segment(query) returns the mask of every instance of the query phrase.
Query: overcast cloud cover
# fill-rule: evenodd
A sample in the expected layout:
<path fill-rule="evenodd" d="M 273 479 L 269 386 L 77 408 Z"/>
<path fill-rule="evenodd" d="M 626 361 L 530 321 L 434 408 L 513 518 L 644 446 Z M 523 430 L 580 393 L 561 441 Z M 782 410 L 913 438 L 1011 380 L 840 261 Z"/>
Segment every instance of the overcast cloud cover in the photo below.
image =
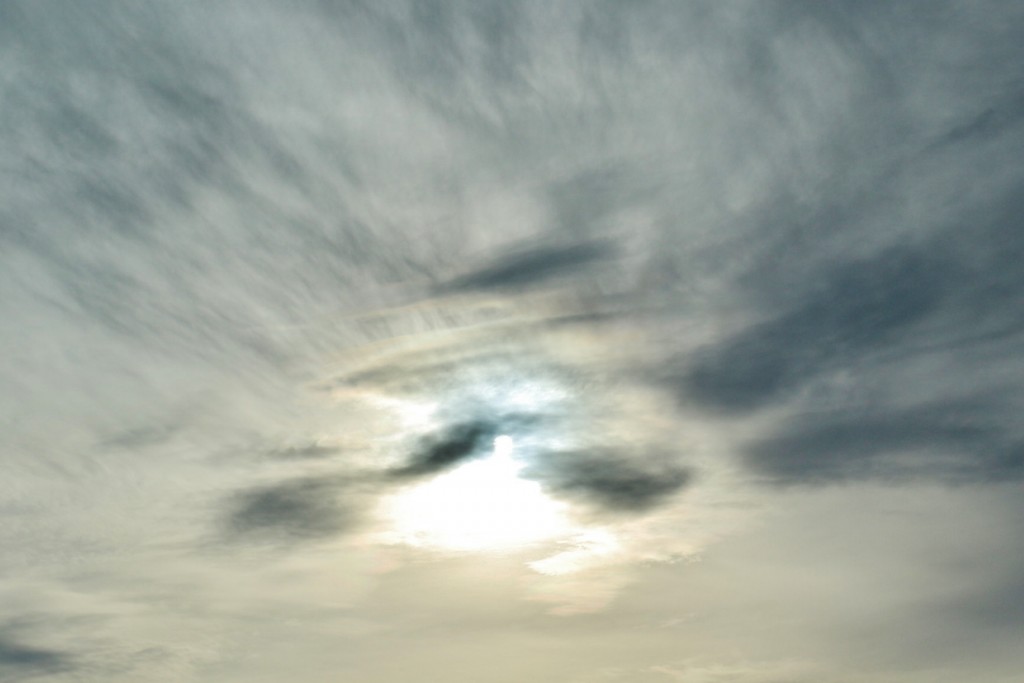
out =
<path fill-rule="evenodd" d="M 10 0 L 0 10 L 0 681 L 164 682 L 421 681 L 596 683 L 1011 683 L 1024 671 L 1024 94 L 1024 3 L 1002 2 L 491 2 L 487 1 L 95 2 Z M 430 493 L 484 487 L 504 437 L 514 444 L 517 525 L 454 545 L 432 509 L 398 513 Z M 557 530 L 528 543 L 516 540 L 526 524 Z"/>

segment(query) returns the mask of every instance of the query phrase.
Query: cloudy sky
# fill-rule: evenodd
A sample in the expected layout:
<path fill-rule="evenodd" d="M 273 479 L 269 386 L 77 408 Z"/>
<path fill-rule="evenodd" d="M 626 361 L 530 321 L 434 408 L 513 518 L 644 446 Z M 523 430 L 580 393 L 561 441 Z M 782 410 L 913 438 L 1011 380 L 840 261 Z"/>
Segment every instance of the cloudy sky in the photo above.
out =
<path fill-rule="evenodd" d="M 7 0 L 0 13 L 0 681 L 221 683 L 453 681 L 457 683 L 1017 683 L 1024 665 L 1024 4 L 1011 2 L 572 2 L 248 0 L 150 2 Z"/>

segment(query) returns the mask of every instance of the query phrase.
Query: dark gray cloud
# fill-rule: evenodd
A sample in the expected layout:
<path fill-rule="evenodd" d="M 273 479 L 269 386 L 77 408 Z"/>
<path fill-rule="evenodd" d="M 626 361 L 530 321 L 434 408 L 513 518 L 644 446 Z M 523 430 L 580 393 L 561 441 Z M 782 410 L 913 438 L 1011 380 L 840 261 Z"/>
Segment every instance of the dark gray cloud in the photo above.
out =
<path fill-rule="evenodd" d="M 781 433 L 754 443 L 748 450 L 747 461 L 753 470 L 773 482 L 785 484 L 815 484 L 875 480 L 892 482 L 920 480 L 956 483 L 1005 481 L 1024 477 L 1024 439 L 1006 430 L 1006 397 L 946 402 L 904 409 L 850 406 L 833 412 L 810 412 L 790 421 Z"/>
<path fill-rule="evenodd" d="M 868 480 L 990 481 L 1021 476 L 1021 435 L 1013 409 L 1023 388 L 1019 373 L 993 370 L 1011 364 L 1019 351 L 1024 322 L 1019 303 L 1024 295 L 1019 192 L 1000 193 L 968 217 L 970 230 L 944 216 L 926 238 L 876 251 L 866 257 L 843 259 L 830 252 L 820 255 L 801 238 L 791 241 L 792 255 L 772 248 L 739 279 L 762 321 L 676 361 L 684 370 L 665 375 L 683 404 L 711 409 L 735 417 L 788 404 L 797 413 L 750 447 L 746 460 L 756 472 L 775 482 L 803 483 Z M 926 367 L 933 367 L 934 388 L 923 394 L 921 380 L 900 383 L 900 377 L 919 376 Z"/>
<path fill-rule="evenodd" d="M 702 405 L 733 412 L 753 410 L 785 395 L 820 373 L 857 360 L 862 354 L 900 341 L 917 323 L 937 308 L 951 285 L 947 276 L 949 267 L 938 260 L 905 248 L 894 248 L 867 259 L 839 264 L 823 277 L 822 281 L 796 309 L 754 326 L 723 342 L 699 352 L 681 382 L 680 391 Z"/>
<path fill-rule="evenodd" d="M 442 471 L 456 464 L 489 451 L 493 439 L 500 433 L 498 425 L 485 419 L 448 425 L 441 434 L 428 437 L 420 441 L 406 464 L 392 471 L 393 476 L 404 478 L 424 476 Z"/>
<path fill-rule="evenodd" d="M 332 536 L 346 529 L 351 520 L 347 510 L 341 503 L 339 487 L 336 482 L 323 479 L 301 478 L 286 481 L 237 493 L 229 502 L 225 529 L 230 538 L 246 541 L 274 540 L 287 541 L 311 540 Z"/>
<path fill-rule="evenodd" d="M 554 278 L 576 275 L 599 260 L 608 259 L 614 252 L 608 243 L 582 243 L 565 246 L 541 246 L 506 255 L 479 269 L 462 275 L 442 285 L 440 291 L 465 291 L 525 287 L 546 282 Z"/>
<path fill-rule="evenodd" d="M 54 675 L 72 669 L 74 665 L 74 657 L 67 652 L 27 645 L 7 634 L 0 632 L 0 677 L 6 681 L 20 681 L 45 676 Z"/>
<path fill-rule="evenodd" d="M 586 451 L 573 451 L 542 453 L 535 457 L 525 472 L 526 476 L 538 481 L 553 494 L 593 505 L 598 509 L 621 512 L 645 512 L 664 502 L 692 481 L 693 472 L 663 457 L 595 449 Z"/>

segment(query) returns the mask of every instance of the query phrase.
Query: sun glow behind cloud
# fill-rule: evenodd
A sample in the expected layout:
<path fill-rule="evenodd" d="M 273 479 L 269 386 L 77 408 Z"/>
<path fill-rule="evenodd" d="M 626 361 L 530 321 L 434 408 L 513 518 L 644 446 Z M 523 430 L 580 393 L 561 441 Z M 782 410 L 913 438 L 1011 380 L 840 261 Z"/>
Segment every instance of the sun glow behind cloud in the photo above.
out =
<path fill-rule="evenodd" d="M 485 458 L 469 462 L 454 470 L 398 493 L 384 503 L 385 516 L 393 529 L 388 535 L 393 541 L 414 546 L 463 551 L 508 550 L 572 535 L 576 532 L 567 515 L 567 505 L 546 496 L 539 483 L 523 479 L 518 476 L 523 464 L 515 458 L 513 438 L 503 434 L 495 439 L 493 452 Z"/>

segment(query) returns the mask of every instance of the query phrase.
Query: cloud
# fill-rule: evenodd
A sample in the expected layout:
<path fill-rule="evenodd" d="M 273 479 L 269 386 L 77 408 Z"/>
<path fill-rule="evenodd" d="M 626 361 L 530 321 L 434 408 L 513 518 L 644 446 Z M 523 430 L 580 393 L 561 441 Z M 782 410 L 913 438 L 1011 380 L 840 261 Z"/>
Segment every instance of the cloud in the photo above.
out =
<path fill-rule="evenodd" d="M 393 475 L 399 477 L 418 477 L 436 473 L 445 470 L 458 463 L 480 454 L 490 447 L 490 441 L 499 433 L 497 424 L 480 420 L 446 426 L 441 434 L 426 438 L 419 443 L 407 464 L 392 471 Z"/>
<path fill-rule="evenodd" d="M 601 243 L 583 243 L 566 246 L 537 247 L 504 256 L 489 264 L 472 272 L 464 274 L 442 285 L 440 291 L 464 291 L 526 287 L 547 281 L 557 277 L 566 277 L 579 274 L 586 268 L 600 260 L 609 258 L 613 253 L 609 245 Z"/>
<path fill-rule="evenodd" d="M 566 680 L 591 653 L 627 673 L 676 656 L 678 647 L 706 650 L 710 672 L 744 619 L 755 658 L 809 644 L 827 659 L 853 631 L 895 650 L 915 650 L 935 623 L 949 624 L 948 643 L 977 643 L 971 608 L 991 614 L 992 656 L 1019 672 L 1012 603 L 1020 598 L 1019 570 L 1006 549 L 1020 527 L 987 506 L 999 481 L 1021 482 L 1024 264 L 1021 68 L 1024 14 L 1014 3 L 677 3 L 338 2 L 168 3 L 158 6 L 111 0 L 100 3 L 2 3 L 0 218 L 0 453 L 0 572 L 24 577 L 9 613 L 104 614 L 103 638 L 91 642 L 89 624 L 41 640 L 0 635 L 0 666 L 29 673 L 72 661 L 54 642 L 80 654 L 165 647 L 169 661 L 205 663 L 170 671 L 161 659 L 110 672 L 107 680 L 199 680 L 213 668 L 224 683 L 336 677 L 370 682 L 408 678 L 406 655 L 430 676 L 451 678 L 452 651 L 428 635 L 443 627 L 457 650 L 468 633 L 500 654 L 518 628 L 524 649 L 565 657 L 557 672 L 543 658 L 520 662 L 536 680 Z M 520 612 L 473 630 L 448 611 L 481 583 L 513 603 L 521 579 L 495 580 L 487 560 L 465 559 L 484 579 L 458 581 L 428 610 L 398 599 L 384 617 L 373 600 L 346 602 L 336 592 L 400 560 L 359 555 L 363 514 L 398 489 L 488 453 L 492 437 L 508 433 L 546 494 L 589 512 L 623 536 L 614 563 L 592 568 L 606 613 L 556 626 Z M 881 480 L 900 506 L 904 490 L 957 482 L 971 494 L 948 517 L 945 492 L 904 518 L 906 533 L 817 571 L 822 541 L 870 542 L 900 514 L 858 518 L 865 490 Z M 946 587 L 938 566 L 962 567 L 979 603 L 953 601 L 941 620 L 903 607 L 890 579 Z M 729 553 L 705 543 L 765 509 L 783 510 L 798 496 L 820 496 L 821 505 Z M 724 615 L 712 639 L 704 623 L 652 645 L 642 617 L 682 594 L 675 608 Z M 214 526 L 221 542 L 271 545 L 273 560 L 261 566 L 197 553 Z M 964 659 L 970 647 L 947 647 L 951 678 L 989 681 L 990 663 Z M 691 595 L 692 566 L 646 566 L 642 558 L 704 554 L 707 582 Z M 1007 577 L 974 576 L 974 569 L 1005 552 Z M 407 592 L 430 596 L 441 571 L 422 562 L 423 582 Z M 963 512 L 978 518 L 952 545 L 943 533 Z M 629 603 L 657 574 L 667 582 L 644 606 Z M 864 604 L 879 611 L 847 632 L 837 627 Z M 929 674 L 880 673 L 862 680 L 935 681 Z M 891 556 L 917 542 L 923 547 L 890 573 Z M 817 680 L 828 680 L 851 663 L 827 660 Z M 797 542 L 779 544 L 804 519 L 810 528 Z M 985 545 L 968 545 L 978 529 L 992 535 Z M 557 603 L 575 578 L 553 587 Z"/>
<path fill-rule="evenodd" d="M 745 460 L 753 470 L 776 484 L 813 484 L 865 480 L 900 481 L 991 482 L 1024 477 L 1024 442 L 1019 435 L 1007 434 L 997 410 L 1006 397 L 969 401 L 948 401 L 902 409 L 848 409 L 831 412 L 810 412 L 790 421 L 780 433 L 757 441 L 748 448 Z"/>
<path fill-rule="evenodd" d="M 236 493 L 228 504 L 229 510 L 225 522 L 226 533 L 234 540 L 252 541 L 265 540 L 301 541 L 325 538 L 339 533 L 347 527 L 350 520 L 346 510 L 339 501 L 339 491 L 336 482 L 312 478 L 299 478 Z"/>
<path fill-rule="evenodd" d="M 919 322 L 939 306 L 948 287 L 945 264 L 906 247 L 891 248 L 867 259 L 847 262 L 831 267 L 822 280 L 796 308 L 698 352 L 680 383 L 679 393 L 701 405 L 730 412 L 749 412 L 782 398 L 818 374 L 848 364 L 868 352 L 899 341 Z"/>
<path fill-rule="evenodd" d="M 51 649 L 29 646 L 14 639 L 8 634 L 0 633 L 0 672 L 5 680 L 16 681 L 26 680 L 37 677 L 53 675 L 73 668 L 73 658 L 69 653 Z"/>
<path fill-rule="evenodd" d="M 662 457 L 597 449 L 585 451 L 548 452 L 536 455 L 523 474 L 542 483 L 552 494 L 592 505 L 600 509 L 622 512 L 646 512 L 665 501 L 693 481 L 693 472 Z"/>
<path fill-rule="evenodd" d="M 938 144 L 943 145 L 954 145 L 960 143 L 977 143 L 992 139 L 1018 124 L 1024 119 L 1024 96 L 1019 92 L 1011 92 L 1000 98 L 989 107 L 965 122 L 954 126 L 944 133 Z"/>
<path fill-rule="evenodd" d="M 269 451 L 270 456 L 277 459 L 290 460 L 324 459 L 332 457 L 340 453 L 342 449 L 338 447 L 326 445 L 318 443 L 313 443 L 306 445 L 280 448 Z"/>

